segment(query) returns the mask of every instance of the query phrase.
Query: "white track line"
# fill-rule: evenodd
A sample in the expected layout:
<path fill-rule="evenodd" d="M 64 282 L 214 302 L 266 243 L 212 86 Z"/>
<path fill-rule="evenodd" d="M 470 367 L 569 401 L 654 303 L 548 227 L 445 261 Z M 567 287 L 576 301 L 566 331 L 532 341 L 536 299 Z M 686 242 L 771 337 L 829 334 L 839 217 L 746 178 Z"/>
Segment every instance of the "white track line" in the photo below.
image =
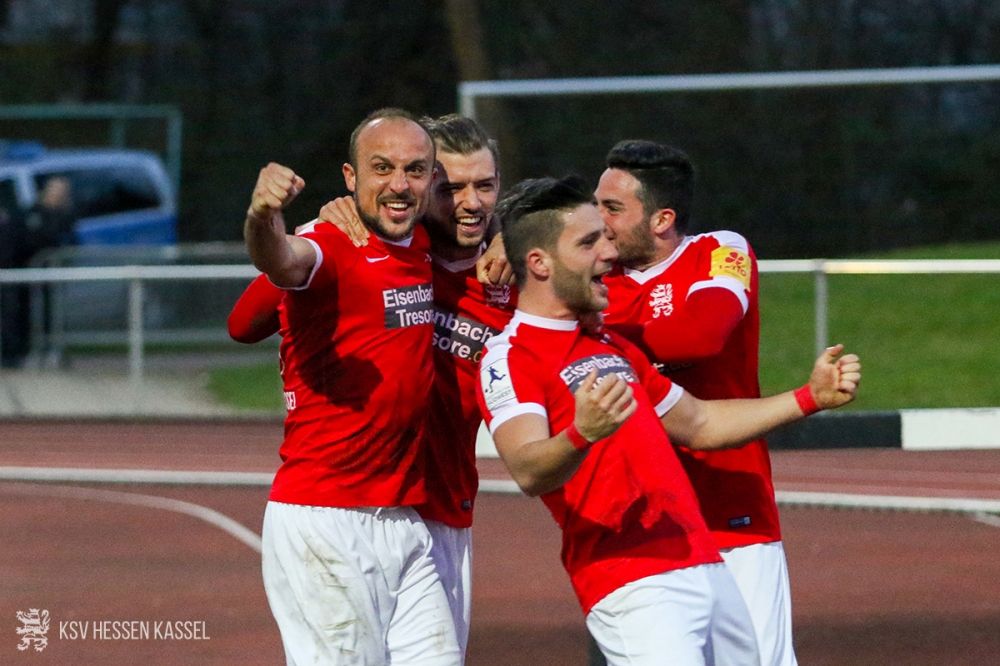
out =
<path fill-rule="evenodd" d="M 0 480 L 27 481 L 113 483 L 143 483 L 267 486 L 273 481 L 273 474 L 258 473 L 116 469 L 41 468 L 29 467 L 0 467 Z M 1000 514 L 1000 501 L 965 498 L 919 497 L 894 495 L 780 491 L 775 492 L 778 504 L 785 506 L 822 506 L 848 508 L 886 509 Z M 480 490 L 485 493 L 521 494 L 521 490 L 512 479 L 481 479 Z M 254 534 L 255 544 L 248 544 L 259 549 L 259 538 Z M 110 493 L 130 497 L 144 497 L 123 493 Z M 160 498 L 152 498 L 167 502 L 176 502 Z M 196 507 L 206 511 L 212 510 Z"/>
<path fill-rule="evenodd" d="M 34 496 L 65 497 L 76 499 L 134 505 L 176 512 L 192 516 L 218 527 L 252 548 L 259 553 L 262 546 L 260 536 L 240 523 L 212 509 L 195 504 L 168 498 L 129 493 L 63 486 L 18 483 L 16 484 L 0 484 L 0 492 L 14 494 Z"/>
<path fill-rule="evenodd" d="M 906 510 L 982 513 L 1000 513 L 1000 500 L 990 500 L 959 498 L 917 497 L 806 492 L 776 491 L 776 498 L 779 504 L 787 506 L 823 506 L 847 508 L 888 509 Z"/>
<path fill-rule="evenodd" d="M 987 513 L 976 513 L 971 516 L 976 521 L 995 527 L 1000 527 L 1000 516 Z"/>
<path fill-rule="evenodd" d="M 0 467 L 0 480 L 25 481 L 53 481 L 68 482 L 182 484 L 270 486 L 274 477 L 273 473 L 219 472 L 201 471 L 122 469 L 51 468 L 47 467 Z"/>

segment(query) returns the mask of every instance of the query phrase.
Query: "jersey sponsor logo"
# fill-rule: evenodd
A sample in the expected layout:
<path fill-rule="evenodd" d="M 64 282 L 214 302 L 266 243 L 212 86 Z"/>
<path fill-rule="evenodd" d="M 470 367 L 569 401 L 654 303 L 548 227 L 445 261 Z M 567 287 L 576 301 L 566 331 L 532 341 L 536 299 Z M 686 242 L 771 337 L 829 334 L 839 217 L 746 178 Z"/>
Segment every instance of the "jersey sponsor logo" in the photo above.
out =
<path fill-rule="evenodd" d="M 385 327 L 388 330 L 433 323 L 433 289 L 430 283 L 421 284 L 384 290 L 382 293 L 385 310 Z"/>
<path fill-rule="evenodd" d="M 614 374 L 629 382 L 638 382 L 634 369 L 626 359 L 620 356 L 612 354 L 600 354 L 577 360 L 564 368 L 560 373 L 560 377 L 574 394 L 591 371 L 596 369 L 598 373 L 597 381 L 600 382 L 603 377 Z"/>
<path fill-rule="evenodd" d="M 740 517 L 732 518 L 728 520 L 728 524 L 730 529 L 734 529 L 743 527 L 747 527 L 751 525 L 751 516 L 741 516 Z"/>
<path fill-rule="evenodd" d="M 446 351 L 459 358 L 470 360 L 477 363 L 481 360 L 486 342 L 500 331 L 471 319 L 435 307 L 434 312 L 434 327 L 433 342 L 434 348 Z"/>
<path fill-rule="evenodd" d="M 726 246 L 721 246 L 713 251 L 711 257 L 711 268 L 709 273 L 710 277 L 724 276 L 733 278 L 739 281 L 746 289 L 750 289 L 751 271 L 751 261 L 747 254 L 735 248 Z"/>
<path fill-rule="evenodd" d="M 484 290 L 487 306 L 503 309 L 511 304 L 511 287 L 508 285 L 484 285 Z"/>
<path fill-rule="evenodd" d="M 512 383 L 506 359 L 501 358 L 480 369 L 480 379 L 486 404 L 489 411 L 494 412 L 500 407 L 509 402 L 516 402 L 516 396 Z"/>
<path fill-rule="evenodd" d="M 655 318 L 670 316 L 674 311 L 674 307 L 672 302 L 673 294 L 673 288 L 672 284 L 658 284 L 650 293 L 650 298 L 648 305 L 652 310 L 652 317 Z"/>

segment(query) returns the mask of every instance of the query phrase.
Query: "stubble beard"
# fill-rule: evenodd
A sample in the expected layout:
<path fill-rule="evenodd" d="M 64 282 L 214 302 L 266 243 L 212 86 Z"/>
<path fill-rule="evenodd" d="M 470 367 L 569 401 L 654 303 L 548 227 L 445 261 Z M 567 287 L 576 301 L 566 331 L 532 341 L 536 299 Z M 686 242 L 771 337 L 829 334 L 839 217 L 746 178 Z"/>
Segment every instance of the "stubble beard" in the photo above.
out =
<path fill-rule="evenodd" d="M 619 235 L 615 243 L 618 254 L 617 263 L 627 268 L 640 270 L 648 267 L 654 258 L 656 252 L 655 239 L 650 226 L 651 218 L 647 218 L 631 230 L 629 236 Z"/>
<path fill-rule="evenodd" d="M 552 287 L 557 298 L 568 308 L 578 315 L 597 312 L 601 312 L 604 308 L 596 302 L 592 290 L 590 281 L 582 281 L 581 277 L 565 268 L 557 259 L 552 279 Z"/>
<path fill-rule="evenodd" d="M 385 224 L 378 215 L 374 215 L 363 210 L 356 192 L 353 195 L 358 215 L 363 224 L 371 231 L 381 238 L 385 240 L 396 242 L 404 240 L 412 235 L 418 216 L 416 212 L 417 206 L 414 206 L 414 213 L 409 220 L 405 227 L 391 229 L 387 228 Z"/>

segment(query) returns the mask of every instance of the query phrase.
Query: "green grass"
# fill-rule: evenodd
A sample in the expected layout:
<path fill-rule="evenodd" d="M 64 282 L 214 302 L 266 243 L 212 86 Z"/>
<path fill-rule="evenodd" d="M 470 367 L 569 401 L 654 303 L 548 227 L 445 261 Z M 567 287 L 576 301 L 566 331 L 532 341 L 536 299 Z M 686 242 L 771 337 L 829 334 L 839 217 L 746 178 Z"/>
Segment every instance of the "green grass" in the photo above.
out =
<path fill-rule="evenodd" d="M 279 411 L 285 408 L 277 362 L 266 364 L 218 368 L 209 371 L 208 389 L 220 402 L 240 409 L 259 411 Z"/>
<path fill-rule="evenodd" d="M 829 277 L 829 343 L 841 342 L 863 359 L 863 382 L 858 401 L 850 408 L 867 410 L 913 408 L 1000 406 L 1000 275 L 897 275 L 875 276 L 837 275 Z M 811 275 L 766 274 L 761 276 L 761 385 L 765 396 L 802 384 L 813 361 L 813 291 Z M 917 259 L 1000 259 L 1000 243 L 916 248 L 877 254 L 865 258 Z"/>
<path fill-rule="evenodd" d="M 863 383 L 858 400 L 848 408 L 866 410 L 921 408 L 1000 406 L 1000 275 L 898 275 L 876 276 L 833 275 L 829 279 L 829 342 L 841 342 L 863 359 Z M 768 395 L 801 385 L 807 378 L 814 359 L 813 277 L 805 274 L 761 274 L 761 342 L 760 375 L 763 394 Z M 247 410 L 279 410 L 284 409 L 276 363 L 211 370 L 209 388 L 223 402 Z M 1000 259 L 1000 243 L 914 248 L 872 255 L 864 258 L 911 259 Z"/>

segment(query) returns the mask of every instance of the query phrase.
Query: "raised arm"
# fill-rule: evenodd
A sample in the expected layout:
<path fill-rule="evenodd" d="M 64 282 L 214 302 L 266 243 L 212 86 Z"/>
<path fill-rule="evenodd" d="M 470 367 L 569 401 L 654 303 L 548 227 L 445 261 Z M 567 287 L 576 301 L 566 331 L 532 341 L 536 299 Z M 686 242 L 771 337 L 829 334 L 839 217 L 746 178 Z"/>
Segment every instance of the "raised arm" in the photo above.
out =
<path fill-rule="evenodd" d="M 524 414 L 514 417 L 498 426 L 494 434 L 496 447 L 508 470 L 523 492 L 533 497 L 559 488 L 574 474 L 585 457 L 591 444 L 612 434 L 635 412 L 637 406 L 632 389 L 627 382 L 616 375 L 609 375 L 597 383 L 597 371 L 593 370 L 574 395 L 576 400 L 575 417 L 572 426 L 551 437 L 547 419 L 539 414 Z"/>
<path fill-rule="evenodd" d="M 251 259 L 256 267 L 268 276 L 276 286 L 291 288 L 301 286 L 307 281 L 317 259 L 315 248 L 304 239 L 286 234 L 282 209 L 290 203 L 305 186 L 304 180 L 287 167 L 272 162 L 260 172 L 244 225 L 244 236 Z"/>
<path fill-rule="evenodd" d="M 837 408 L 854 400 L 861 377 L 861 367 L 858 357 L 852 354 L 837 358 L 843 349 L 842 344 L 828 349 L 817 359 L 807 385 L 797 390 L 765 398 L 703 401 L 686 393 L 661 419 L 673 443 L 700 450 L 731 448 L 762 437 L 775 428 L 801 419 L 816 411 Z"/>
<path fill-rule="evenodd" d="M 657 362 L 666 363 L 694 362 L 715 356 L 721 352 L 730 335 L 744 316 L 743 305 L 733 292 L 723 288 L 707 288 L 696 291 L 688 297 L 681 310 L 668 317 L 654 318 L 642 324 L 629 324 L 607 325 L 609 329 L 618 333 L 640 347 Z"/>

